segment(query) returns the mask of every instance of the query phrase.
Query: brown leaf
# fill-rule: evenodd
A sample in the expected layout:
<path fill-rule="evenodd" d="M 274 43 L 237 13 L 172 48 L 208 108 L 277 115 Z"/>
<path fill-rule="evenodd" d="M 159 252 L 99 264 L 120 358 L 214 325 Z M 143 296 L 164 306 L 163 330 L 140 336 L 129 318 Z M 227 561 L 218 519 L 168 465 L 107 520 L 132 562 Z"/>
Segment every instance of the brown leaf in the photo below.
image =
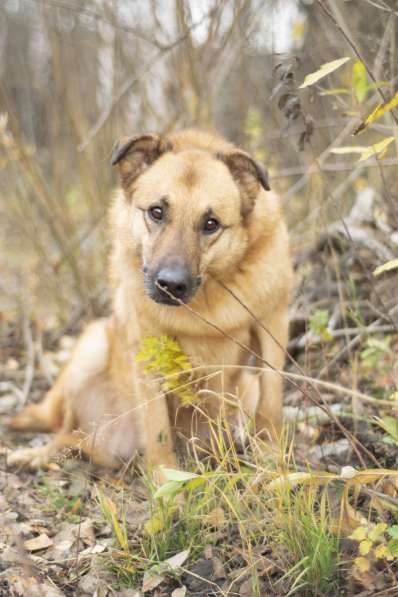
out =
<path fill-rule="evenodd" d="M 50 539 L 46 533 L 42 533 L 34 538 L 25 541 L 24 546 L 27 551 L 32 552 L 40 550 L 49 548 L 53 545 L 53 541 Z"/>

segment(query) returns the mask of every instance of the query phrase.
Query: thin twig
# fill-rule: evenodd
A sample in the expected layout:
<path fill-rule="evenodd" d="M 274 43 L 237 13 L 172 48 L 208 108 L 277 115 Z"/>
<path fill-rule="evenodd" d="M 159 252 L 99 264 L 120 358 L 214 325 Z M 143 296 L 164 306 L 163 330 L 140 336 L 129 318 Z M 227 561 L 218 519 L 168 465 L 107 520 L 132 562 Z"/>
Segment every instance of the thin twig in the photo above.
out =
<path fill-rule="evenodd" d="M 328 334 L 333 338 L 339 338 L 349 336 L 357 336 L 359 333 L 362 336 L 367 334 L 388 333 L 396 331 L 394 325 L 376 325 L 370 324 L 369 326 L 362 328 L 357 327 L 355 328 L 342 328 L 334 330 L 328 330 Z M 309 343 L 314 344 L 318 344 L 322 342 L 322 339 L 311 331 L 305 332 L 305 334 L 298 338 L 293 339 L 289 344 L 288 348 L 291 350 L 304 348 Z"/>
<path fill-rule="evenodd" d="M 78 151 L 81 152 L 85 150 L 89 144 L 102 128 L 112 114 L 116 106 L 122 98 L 126 95 L 133 85 L 152 69 L 155 64 L 167 54 L 184 41 L 192 30 L 201 25 L 208 15 L 206 14 L 201 19 L 190 26 L 187 32 L 185 32 L 172 43 L 164 47 L 153 56 L 138 75 L 134 73 L 127 78 L 127 79 L 118 92 L 112 102 L 103 112 L 92 127 L 86 137 L 78 147 Z"/>
<path fill-rule="evenodd" d="M 377 93 L 379 94 L 384 103 L 387 101 L 387 98 L 377 82 L 377 80 L 372 71 L 362 56 L 360 52 L 352 40 L 342 27 L 338 22 L 332 13 L 324 4 L 322 0 L 317 0 L 319 5 L 325 13 L 331 19 L 335 26 L 344 38 L 347 43 L 355 53 L 357 57 L 363 64 L 369 76 L 373 82 L 376 86 Z M 393 110 L 390 110 L 390 113 L 396 125 L 398 125 L 398 119 L 395 114 Z"/>

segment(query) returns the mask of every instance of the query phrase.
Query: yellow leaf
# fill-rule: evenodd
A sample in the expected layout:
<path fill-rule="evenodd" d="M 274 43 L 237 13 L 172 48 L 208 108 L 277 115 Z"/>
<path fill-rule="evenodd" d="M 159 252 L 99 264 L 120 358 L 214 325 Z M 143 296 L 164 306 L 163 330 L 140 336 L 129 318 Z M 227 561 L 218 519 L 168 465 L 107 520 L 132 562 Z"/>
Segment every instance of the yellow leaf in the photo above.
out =
<path fill-rule="evenodd" d="M 380 159 L 382 153 L 384 154 L 386 149 L 396 138 L 392 136 L 384 139 L 380 142 L 365 148 L 359 160 L 360 162 L 366 160 L 375 155 L 379 154 Z"/>
<path fill-rule="evenodd" d="M 398 92 L 396 92 L 393 98 L 388 101 L 378 105 L 366 118 L 353 133 L 355 135 L 361 132 L 370 124 L 374 122 L 380 118 L 389 111 L 398 105 Z"/>
<path fill-rule="evenodd" d="M 363 557 L 357 557 L 354 561 L 355 565 L 359 570 L 361 572 L 368 572 L 370 569 L 370 561 L 367 559 Z"/>
<path fill-rule="evenodd" d="M 325 96 L 344 95 L 349 95 L 350 93 L 348 89 L 341 87 L 339 88 L 333 88 L 328 90 L 324 90 L 319 93 L 320 96 Z"/>
<path fill-rule="evenodd" d="M 359 542 L 363 541 L 367 537 L 367 533 L 368 529 L 365 527 L 357 527 L 354 531 L 349 537 L 351 539 L 355 540 Z"/>
<path fill-rule="evenodd" d="M 356 61 L 353 66 L 352 77 L 352 83 L 357 101 L 361 104 L 364 100 L 368 92 L 368 87 L 367 72 L 364 63 L 360 61 Z"/>
<path fill-rule="evenodd" d="M 388 549 L 386 545 L 384 544 L 380 544 L 375 548 L 374 552 L 376 559 L 386 559 L 390 554 Z"/>
<path fill-rule="evenodd" d="M 316 71 L 310 74 L 306 75 L 303 83 L 298 88 L 305 88 L 312 85 L 331 73 L 351 59 L 349 57 L 345 57 L 340 59 L 329 62 L 324 64 Z"/>
<path fill-rule="evenodd" d="M 368 159 L 373 156 L 378 155 L 379 159 L 383 158 L 387 148 L 394 139 L 394 137 L 387 137 L 380 142 L 373 145 L 367 146 L 345 146 L 331 149 L 331 153 L 340 155 L 351 154 L 361 154 L 359 161 L 363 161 Z"/>
<path fill-rule="evenodd" d="M 344 147 L 340 147 L 332 149 L 331 148 L 331 153 L 335 154 L 339 154 L 344 155 L 342 154 L 358 153 L 362 154 L 365 148 L 364 146 L 342 146 Z"/>
<path fill-rule="evenodd" d="M 362 556 L 367 555 L 370 551 L 373 545 L 373 542 L 369 540 L 364 540 L 360 542 L 359 547 L 359 552 Z"/>
<path fill-rule="evenodd" d="M 154 515 L 152 518 L 145 523 L 145 529 L 148 534 L 154 535 L 160 532 L 164 527 L 164 518 L 158 515 Z"/>
<path fill-rule="evenodd" d="M 383 536 L 387 528 L 387 524 L 385 523 L 377 523 L 374 528 L 369 532 L 368 537 L 371 541 L 376 541 L 380 540 Z"/>
<path fill-rule="evenodd" d="M 394 259 L 394 260 L 389 261 L 378 267 L 374 270 L 373 275 L 377 276 L 386 271 L 389 271 L 398 268 L 398 259 Z"/>
<path fill-rule="evenodd" d="M 336 475 L 329 473 L 313 474 L 306 472 L 293 472 L 283 476 L 277 477 L 268 484 L 268 489 L 273 490 L 290 489 L 300 484 L 311 483 L 321 485 L 338 478 Z"/>

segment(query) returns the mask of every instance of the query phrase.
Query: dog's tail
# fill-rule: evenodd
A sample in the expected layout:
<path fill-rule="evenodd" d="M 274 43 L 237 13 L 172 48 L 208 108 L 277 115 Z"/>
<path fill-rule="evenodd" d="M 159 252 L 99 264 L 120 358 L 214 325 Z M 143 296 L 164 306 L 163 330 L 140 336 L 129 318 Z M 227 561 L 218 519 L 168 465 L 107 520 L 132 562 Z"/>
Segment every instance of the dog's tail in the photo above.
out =
<path fill-rule="evenodd" d="M 11 419 L 8 424 L 11 429 L 18 430 L 47 431 L 55 431 L 61 428 L 63 420 L 63 412 L 64 396 L 61 388 L 57 388 L 57 383 L 54 388 L 48 392 L 44 399 L 38 404 L 32 404 L 27 406 L 18 414 Z"/>

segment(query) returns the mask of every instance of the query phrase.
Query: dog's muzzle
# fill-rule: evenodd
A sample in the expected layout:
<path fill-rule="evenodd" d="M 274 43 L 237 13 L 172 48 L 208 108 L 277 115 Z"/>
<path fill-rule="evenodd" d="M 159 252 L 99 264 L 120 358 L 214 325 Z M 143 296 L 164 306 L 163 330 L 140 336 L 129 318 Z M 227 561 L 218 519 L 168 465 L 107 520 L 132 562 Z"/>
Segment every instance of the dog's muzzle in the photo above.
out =
<path fill-rule="evenodd" d="M 174 306 L 178 306 L 182 303 L 187 303 L 192 299 L 200 284 L 200 278 L 194 278 L 188 268 L 184 265 L 175 263 L 160 266 L 159 270 L 146 278 L 146 289 L 151 299 L 158 303 Z"/>

